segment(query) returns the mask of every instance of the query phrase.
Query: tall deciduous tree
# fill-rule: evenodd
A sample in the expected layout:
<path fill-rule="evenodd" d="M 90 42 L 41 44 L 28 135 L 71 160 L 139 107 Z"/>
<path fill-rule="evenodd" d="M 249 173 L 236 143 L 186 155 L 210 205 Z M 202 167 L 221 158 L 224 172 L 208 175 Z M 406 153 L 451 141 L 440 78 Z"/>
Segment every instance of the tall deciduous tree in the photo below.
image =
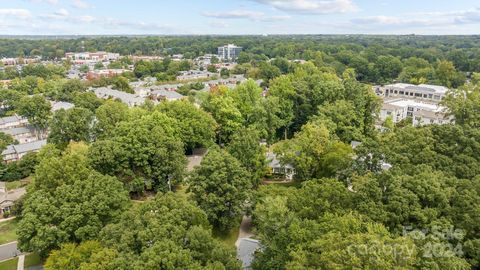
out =
<path fill-rule="evenodd" d="M 50 143 L 66 146 L 70 141 L 79 142 L 79 141 L 90 142 L 92 137 L 93 113 L 87 109 L 81 108 L 71 108 L 73 109 L 66 110 L 62 109 L 54 113 L 53 117 L 50 122 L 50 133 L 48 139 Z"/>
<path fill-rule="evenodd" d="M 241 166 L 240 162 L 225 151 L 220 149 L 215 148 L 209 150 L 208 154 L 203 159 L 200 166 L 195 169 L 189 179 L 189 192 L 191 192 L 194 200 L 198 203 L 199 207 L 205 211 L 211 224 L 222 231 L 226 231 L 236 224 L 236 222 L 242 213 L 243 206 L 248 197 L 248 191 L 251 186 L 251 177 L 247 171 Z"/>
<path fill-rule="evenodd" d="M 217 125 L 212 116 L 188 101 L 175 101 L 173 102 L 163 102 L 158 106 L 158 110 L 164 113 L 170 117 L 177 120 L 180 136 L 187 151 L 191 151 L 198 147 L 210 147 L 214 142 L 216 133 Z"/>
<path fill-rule="evenodd" d="M 126 104 L 116 101 L 108 100 L 96 110 L 95 114 L 96 118 L 96 123 L 95 127 L 98 138 L 107 138 L 112 135 L 112 133 L 117 124 L 128 119 L 128 107 Z"/>
<path fill-rule="evenodd" d="M 51 105 L 44 97 L 39 95 L 36 95 L 32 97 L 24 97 L 20 99 L 17 106 L 17 110 L 20 115 L 26 117 L 31 125 L 37 130 L 37 135 L 41 140 L 44 136 L 44 134 L 51 116 Z"/>
<path fill-rule="evenodd" d="M 313 178 L 330 177 L 334 176 L 340 171 L 348 167 L 352 160 L 351 157 L 353 152 L 350 146 L 337 140 L 331 139 L 328 129 L 322 124 L 308 123 L 302 129 L 293 139 L 280 142 L 274 146 L 274 151 L 280 159 L 283 164 L 292 164 L 296 170 L 296 178 L 303 180 L 307 180 Z"/>
<path fill-rule="evenodd" d="M 98 141 L 92 144 L 89 153 L 90 160 L 94 168 L 103 173 L 117 176 L 127 184 L 132 192 L 143 192 L 146 184 L 156 190 L 160 190 L 164 191 L 172 188 L 174 184 L 178 183 L 182 180 L 185 168 L 186 162 L 183 145 L 178 136 L 179 132 L 176 120 L 173 119 L 160 112 L 154 112 L 148 115 L 143 115 L 141 111 L 137 116 L 128 121 L 121 122 L 114 130 L 111 136 L 107 139 Z"/>
<path fill-rule="evenodd" d="M 62 156 L 53 155 L 47 158 L 43 158 L 37 167 L 34 177 L 34 183 L 25 200 L 17 233 L 19 238 L 19 245 L 22 250 L 37 252 L 44 256 L 64 243 L 75 243 L 96 238 L 99 232 L 106 224 L 115 220 L 127 204 L 128 197 L 120 182 L 113 177 L 102 175 L 89 167 L 86 156 L 86 145 L 71 145 Z"/>
<path fill-rule="evenodd" d="M 266 174 L 266 151 L 265 147 L 260 144 L 260 139 L 259 132 L 255 130 L 250 128 L 246 129 L 245 128 L 240 130 L 232 136 L 232 139 L 230 143 L 227 148 L 227 151 L 240 162 L 245 169 L 251 174 L 252 178 L 252 183 L 255 187 L 259 185 L 262 177 Z"/>

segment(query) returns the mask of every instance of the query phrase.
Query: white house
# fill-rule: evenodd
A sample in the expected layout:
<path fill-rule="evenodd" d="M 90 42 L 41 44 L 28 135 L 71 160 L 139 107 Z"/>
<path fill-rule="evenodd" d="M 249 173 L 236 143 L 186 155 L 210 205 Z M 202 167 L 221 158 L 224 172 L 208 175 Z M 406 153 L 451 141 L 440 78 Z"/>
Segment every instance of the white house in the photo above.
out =
<path fill-rule="evenodd" d="M 281 164 L 280 160 L 278 160 L 276 154 L 271 152 L 270 151 L 267 155 L 268 168 L 270 169 L 272 174 L 275 175 L 283 177 L 288 180 L 292 180 L 295 175 L 295 168 L 290 164 Z"/>

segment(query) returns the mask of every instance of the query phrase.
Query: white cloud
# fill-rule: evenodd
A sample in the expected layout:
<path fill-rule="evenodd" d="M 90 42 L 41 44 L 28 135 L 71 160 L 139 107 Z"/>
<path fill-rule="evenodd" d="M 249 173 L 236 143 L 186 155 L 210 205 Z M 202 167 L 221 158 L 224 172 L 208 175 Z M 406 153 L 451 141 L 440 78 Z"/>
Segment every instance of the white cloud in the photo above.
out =
<path fill-rule="evenodd" d="M 19 19 L 27 19 L 31 17 L 31 14 L 29 10 L 23 9 L 4 9 L 0 8 L 0 16 L 7 17 L 11 17 Z"/>
<path fill-rule="evenodd" d="M 202 14 L 207 17 L 226 19 L 256 19 L 260 18 L 265 15 L 263 14 L 265 13 L 260 12 L 244 10 L 233 10 L 235 11 L 219 12 L 206 12 Z"/>
<path fill-rule="evenodd" d="M 287 15 L 281 16 L 267 16 L 265 13 L 261 12 L 245 10 L 232 10 L 234 11 L 218 12 L 204 12 L 203 15 L 207 17 L 221 19 L 249 19 L 255 21 L 260 21 L 267 22 L 287 20 L 291 17 Z"/>
<path fill-rule="evenodd" d="M 88 15 L 83 15 L 85 16 L 81 16 L 77 17 L 78 21 L 84 23 L 91 23 L 95 21 L 96 19 L 95 17 Z"/>
<path fill-rule="evenodd" d="M 340 13 L 344 13 L 357 11 L 358 7 L 350 0 L 251 0 L 263 4 L 269 5 L 279 10 L 287 12 L 305 14 L 319 14 Z"/>
<path fill-rule="evenodd" d="M 58 4 L 60 2 L 57 0 L 30 0 L 30 2 L 37 3 L 43 3 L 43 2 L 54 5 Z"/>
<path fill-rule="evenodd" d="M 50 14 L 45 14 L 37 16 L 41 19 L 46 20 L 65 20 L 69 18 L 70 13 L 66 9 L 62 8 Z"/>
<path fill-rule="evenodd" d="M 73 7 L 81 9 L 88 9 L 93 7 L 93 6 L 86 2 L 82 0 L 73 0 L 72 5 Z"/>
<path fill-rule="evenodd" d="M 418 12 L 406 14 L 399 16 L 383 16 L 385 15 L 374 16 L 352 19 L 351 22 L 355 24 L 376 26 L 394 26 L 401 27 L 405 26 L 416 27 L 449 26 L 455 25 L 472 24 L 480 22 L 480 7 L 475 9 L 444 12 Z"/>

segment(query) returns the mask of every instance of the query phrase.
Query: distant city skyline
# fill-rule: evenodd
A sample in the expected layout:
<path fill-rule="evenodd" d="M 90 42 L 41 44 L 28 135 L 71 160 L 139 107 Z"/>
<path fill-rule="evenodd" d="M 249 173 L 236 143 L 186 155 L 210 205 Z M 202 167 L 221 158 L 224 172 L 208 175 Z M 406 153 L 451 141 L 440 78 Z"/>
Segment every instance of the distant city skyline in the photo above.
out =
<path fill-rule="evenodd" d="M 438 35 L 480 34 L 480 3 L 466 0 L 448 1 L 420 0 L 380 0 L 376 1 L 362 0 L 202 0 L 163 1 L 142 0 L 0 0 L 0 35 L 184 35 L 192 35 L 215 34 L 219 35 L 300 34 L 403 34 Z"/>

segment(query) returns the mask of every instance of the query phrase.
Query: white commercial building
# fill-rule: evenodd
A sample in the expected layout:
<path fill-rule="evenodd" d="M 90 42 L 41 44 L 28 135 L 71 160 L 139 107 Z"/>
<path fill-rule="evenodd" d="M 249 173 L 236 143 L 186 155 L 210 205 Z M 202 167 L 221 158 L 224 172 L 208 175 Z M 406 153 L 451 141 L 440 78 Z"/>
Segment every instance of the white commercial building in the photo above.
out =
<path fill-rule="evenodd" d="M 218 47 L 218 58 L 222 60 L 230 60 L 235 61 L 238 57 L 242 51 L 244 49 L 241 47 L 239 47 L 232 44 L 230 44 L 220 47 Z"/>
<path fill-rule="evenodd" d="M 390 116 L 395 124 L 408 118 L 411 118 L 414 126 L 419 126 L 433 124 L 446 124 L 451 123 L 455 120 L 450 116 L 445 115 L 446 108 L 434 103 L 430 103 L 409 99 L 398 98 L 396 99 L 385 100 L 380 113 L 380 118 L 383 122 Z"/>
<path fill-rule="evenodd" d="M 377 94 L 379 94 L 387 98 L 392 97 L 427 100 L 429 101 L 438 102 L 442 100 L 446 95 L 449 89 L 445 87 L 441 86 L 431 85 L 424 84 L 416 85 L 401 83 L 395 83 L 397 84 L 386 85 L 383 87 L 377 87 L 376 90 Z"/>
<path fill-rule="evenodd" d="M 112 61 L 116 60 L 120 58 L 120 54 L 101 51 L 97 52 L 92 52 L 66 53 L 65 56 L 66 58 L 71 60 L 76 64 L 85 64 L 93 62 L 97 62 Z"/>

